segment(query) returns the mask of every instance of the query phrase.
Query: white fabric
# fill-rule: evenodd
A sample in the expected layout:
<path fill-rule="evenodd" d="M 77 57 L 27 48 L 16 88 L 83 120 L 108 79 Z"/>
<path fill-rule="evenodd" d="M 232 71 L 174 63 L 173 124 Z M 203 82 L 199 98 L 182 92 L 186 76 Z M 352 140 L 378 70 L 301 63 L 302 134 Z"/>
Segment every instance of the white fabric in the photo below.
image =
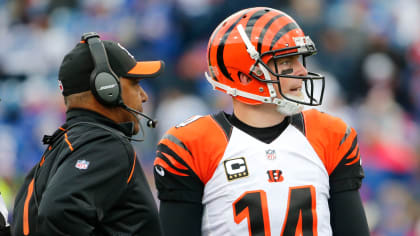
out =
<path fill-rule="evenodd" d="M 0 211 L 3 216 L 4 216 L 6 224 L 7 227 L 9 224 L 7 220 L 8 220 L 8 211 L 5 203 L 0 193 Z"/>

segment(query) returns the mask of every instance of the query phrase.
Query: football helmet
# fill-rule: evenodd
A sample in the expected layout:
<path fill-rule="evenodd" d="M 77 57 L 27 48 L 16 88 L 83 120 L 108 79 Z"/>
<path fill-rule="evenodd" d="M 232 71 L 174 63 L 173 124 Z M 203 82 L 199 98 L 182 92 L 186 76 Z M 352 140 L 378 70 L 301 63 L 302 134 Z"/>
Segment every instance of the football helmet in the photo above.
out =
<path fill-rule="evenodd" d="M 264 7 L 257 7 L 242 10 L 233 14 L 218 25 L 212 34 L 208 43 L 207 56 L 209 73 L 205 73 L 207 79 L 213 87 L 234 97 L 244 103 L 255 105 L 265 103 L 276 104 L 280 113 L 287 115 L 298 113 L 303 109 L 303 105 L 317 106 L 321 105 L 325 86 L 324 76 L 310 71 L 306 76 L 294 75 L 287 73 L 274 71 L 267 65 L 271 59 L 275 64 L 278 59 L 297 55 L 302 58 L 302 63 L 306 69 L 305 58 L 316 53 L 315 45 L 309 37 L 305 35 L 296 22 L 288 15 L 278 10 Z M 292 96 L 282 92 L 280 81 L 283 77 L 303 80 L 302 87 L 306 95 L 301 98 Z M 254 79 L 246 85 L 242 84 L 239 79 L 239 73 L 243 73 Z M 277 93 L 273 85 L 277 85 L 281 96 Z M 275 78 L 273 80 L 270 74 Z"/>

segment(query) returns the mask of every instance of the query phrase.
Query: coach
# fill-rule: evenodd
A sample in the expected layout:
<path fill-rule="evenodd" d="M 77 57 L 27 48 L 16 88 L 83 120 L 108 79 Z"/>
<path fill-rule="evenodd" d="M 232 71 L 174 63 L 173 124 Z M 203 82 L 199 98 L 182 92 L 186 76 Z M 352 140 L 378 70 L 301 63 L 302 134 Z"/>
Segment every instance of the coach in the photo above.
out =
<path fill-rule="evenodd" d="M 96 33 L 83 34 L 82 40 L 64 58 L 59 71 L 59 80 L 67 110 L 65 124 L 58 128 L 52 136 L 44 136 L 43 142 L 48 146 L 39 163 L 30 171 L 16 198 L 12 228 L 12 235 L 162 235 L 155 202 L 134 150 L 130 143 L 132 135 L 138 133 L 141 128 L 137 114 L 142 112 L 142 103 L 148 101 L 148 96 L 139 84 L 140 79 L 158 76 L 163 69 L 163 61 L 137 62 L 131 54 L 118 43 L 110 41 L 101 41 Z"/>

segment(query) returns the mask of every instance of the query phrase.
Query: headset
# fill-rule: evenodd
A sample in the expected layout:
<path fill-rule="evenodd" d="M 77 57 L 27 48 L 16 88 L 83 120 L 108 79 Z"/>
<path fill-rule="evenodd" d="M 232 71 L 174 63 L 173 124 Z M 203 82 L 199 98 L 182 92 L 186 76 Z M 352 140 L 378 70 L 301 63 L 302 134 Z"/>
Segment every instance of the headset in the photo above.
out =
<path fill-rule="evenodd" d="M 123 101 L 121 97 L 121 90 L 120 81 L 117 75 L 113 72 L 108 60 L 108 57 L 104 46 L 101 40 L 99 35 L 95 32 L 90 32 L 82 34 L 81 40 L 87 43 L 95 66 L 90 76 L 90 89 L 96 99 L 102 104 L 109 107 L 114 107 L 119 106 L 125 109 L 130 112 L 143 116 L 147 119 L 147 126 L 151 128 L 155 128 L 157 124 L 157 120 L 155 120 L 140 112 L 134 109 L 127 106 Z"/>

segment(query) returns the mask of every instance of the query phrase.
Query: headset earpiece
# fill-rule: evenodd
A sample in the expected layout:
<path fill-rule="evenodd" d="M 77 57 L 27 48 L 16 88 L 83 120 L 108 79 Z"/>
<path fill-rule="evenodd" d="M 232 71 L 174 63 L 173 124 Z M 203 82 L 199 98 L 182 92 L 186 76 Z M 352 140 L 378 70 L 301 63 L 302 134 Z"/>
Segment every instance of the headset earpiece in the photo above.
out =
<path fill-rule="evenodd" d="M 121 96 L 121 89 L 119 80 L 118 76 L 111 69 L 105 49 L 105 48 L 98 34 L 94 32 L 84 33 L 81 40 L 87 43 L 89 47 L 95 67 L 91 74 L 90 79 L 90 88 L 93 94 L 98 101 L 104 105 L 109 106 L 116 106 L 120 104 Z"/>

